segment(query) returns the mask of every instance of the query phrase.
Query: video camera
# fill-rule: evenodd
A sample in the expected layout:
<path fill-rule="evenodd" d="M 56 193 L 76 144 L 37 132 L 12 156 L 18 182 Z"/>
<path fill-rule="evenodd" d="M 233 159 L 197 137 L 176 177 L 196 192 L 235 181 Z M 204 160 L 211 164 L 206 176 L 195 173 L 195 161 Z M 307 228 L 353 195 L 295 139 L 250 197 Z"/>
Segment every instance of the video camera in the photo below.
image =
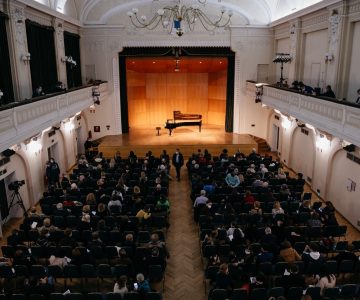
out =
<path fill-rule="evenodd" d="M 25 180 L 21 180 L 19 181 L 15 181 L 9 184 L 8 186 L 9 190 L 14 191 L 18 190 L 21 186 L 25 184 Z"/>

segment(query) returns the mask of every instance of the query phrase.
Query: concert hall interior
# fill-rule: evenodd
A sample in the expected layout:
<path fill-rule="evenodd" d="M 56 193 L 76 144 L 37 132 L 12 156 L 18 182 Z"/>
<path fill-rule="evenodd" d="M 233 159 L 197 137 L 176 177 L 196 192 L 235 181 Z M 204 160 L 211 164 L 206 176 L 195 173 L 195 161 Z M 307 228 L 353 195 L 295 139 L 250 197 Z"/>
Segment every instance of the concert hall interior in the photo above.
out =
<path fill-rule="evenodd" d="M 17 300 L 94 300 L 237 300 L 320 300 L 355 299 L 360 296 L 360 73 L 360 0 L 41 0 L 0 0 L 0 299 Z"/>

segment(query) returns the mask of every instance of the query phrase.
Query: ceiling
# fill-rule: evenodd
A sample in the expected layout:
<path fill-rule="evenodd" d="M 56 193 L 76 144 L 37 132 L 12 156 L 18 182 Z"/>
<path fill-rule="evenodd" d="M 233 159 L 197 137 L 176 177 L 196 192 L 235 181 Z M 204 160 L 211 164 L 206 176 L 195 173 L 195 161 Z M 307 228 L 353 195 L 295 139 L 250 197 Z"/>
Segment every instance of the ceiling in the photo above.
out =
<path fill-rule="evenodd" d="M 149 58 L 127 58 L 126 63 L 127 70 L 143 73 L 206 73 L 219 72 L 227 70 L 227 58 L 213 58 L 205 57 L 203 58 L 179 57 L 178 68 L 179 71 L 175 71 L 176 64 L 176 59 L 172 57 L 164 58 L 157 58 L 159 57 Z"/>
<path fill-rule="evenodd" d="M 134 7 L 139 8 L 139 15 L 146 15 L 149 19 L 157 9 L 168 5 L 173 6 L 179 2 L 179 0 L 28 0 L 35 1 L 78 20 L 84 25 L 117 25 L 130 26 L 129 18 L 126 13 Z M 206 0 L 206 4 L 199 4 L 197 0 L 180 0 L 182 5 L 190 6 L 196 2 L 205 13 L 213 19 L 219 16 L 220 7 L 224 7 L 227 11 L 231 10 L 233 14 L 231 25 L 267 25 L 278 19 L 320 2 L 326 3 L 326 0 Z"/>

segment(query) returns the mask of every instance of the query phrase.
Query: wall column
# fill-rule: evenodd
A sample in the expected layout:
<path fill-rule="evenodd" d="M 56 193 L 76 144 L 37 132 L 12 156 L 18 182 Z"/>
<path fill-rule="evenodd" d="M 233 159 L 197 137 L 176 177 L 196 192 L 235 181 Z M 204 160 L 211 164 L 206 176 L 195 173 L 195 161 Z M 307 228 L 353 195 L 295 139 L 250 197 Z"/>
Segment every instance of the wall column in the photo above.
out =
<path fill-rule="evenodd" d="M 300 39 L 301 35 L 300 33 L 301 27 L 301 23 L 300 19 L 295 19 L 297 20 L 293 20 L 290 24 L 290 54 L 292 58 L 292 60 L 290 64 L 289 63 L 288 74 L 288 83 L 290 86 L 292 82 L 299 79 L 300 57 Z"/>
<path fill-rule="evenodd" d="M 13 78 L 15 79 L 13 83 L 14 87 L 14 93 L 15 99 L 21 100 L 32 97 L 32 88 L 30 66 L 30 62 L 28 61 L 24 62 L 22 58 L 24 54 L 28 53 L 27 41 L 24 10 L 26 6 L 15 1 L 8 1 L 6 4 L 8 13 L 10 18 L 9 23 L 9 34 L 8 38 L 9 42 L 9 49 L 12 65 Z"/>
<path fill-rule="evenodd" d="M 62 60 L 65 56 L 64 36 L 63 21 L 63 20 L 57 18 L 53 18 L 52 23 L 53 26 L 55 30 L 54 40 L 55 44 L 56 59 L 58 76 L 58 80 L 65 84 L 67 87 L 67 78 L 66 67 L 66 63 L 62 62 Z"/>

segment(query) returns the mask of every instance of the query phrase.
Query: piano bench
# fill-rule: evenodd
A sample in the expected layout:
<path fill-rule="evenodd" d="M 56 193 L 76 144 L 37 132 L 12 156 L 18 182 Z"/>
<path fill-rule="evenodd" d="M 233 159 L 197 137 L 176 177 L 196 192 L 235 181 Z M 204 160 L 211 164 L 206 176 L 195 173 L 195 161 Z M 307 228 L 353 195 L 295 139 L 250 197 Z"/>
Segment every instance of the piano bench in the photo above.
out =
<path fill-rule="evenodd" d="M 155 129 L 157 130 L 157 134 L 155 135 L 160 136 L 160 133 L 161 127 L 156 127 Z"/>

